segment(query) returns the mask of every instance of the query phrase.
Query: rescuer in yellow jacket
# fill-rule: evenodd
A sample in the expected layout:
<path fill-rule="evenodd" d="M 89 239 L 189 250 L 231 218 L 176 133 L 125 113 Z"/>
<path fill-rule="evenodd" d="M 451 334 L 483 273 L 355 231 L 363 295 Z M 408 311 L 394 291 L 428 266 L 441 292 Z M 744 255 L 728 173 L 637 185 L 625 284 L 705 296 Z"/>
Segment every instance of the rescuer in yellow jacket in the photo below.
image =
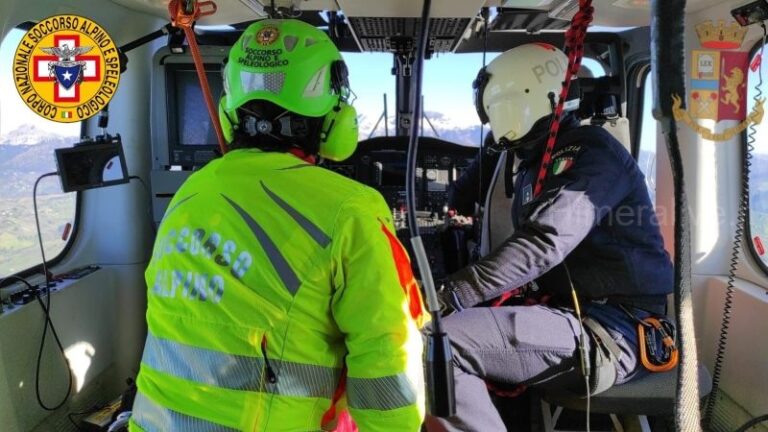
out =
<path fill-rule="evenodd" d="M 405 252 L 395 236 L 389 209 L 380 195 L 374 190 L 311 163 L 313 154 L 340 161 L 353 153 L 357 140 L 356 112 L 347 102 L 349 92 L 346 67 L 337 49 L 324 32 L 297 20 L 265 20 L 252 24 L 231 49 L 224 71 L 225 93 L 220 102 L 220 119 L 231 150 L 190 177 L 176 193 L 161 223 L 146 276 L 148 288 L 148 334 L 141 365 L 131 424 L 132 431 L 302 431 L 333 430 L 338 412 L 347 408 L 361 431 L 418 431 L 424 416 L 422 341 L 419 329 L 427 317 Z"/>

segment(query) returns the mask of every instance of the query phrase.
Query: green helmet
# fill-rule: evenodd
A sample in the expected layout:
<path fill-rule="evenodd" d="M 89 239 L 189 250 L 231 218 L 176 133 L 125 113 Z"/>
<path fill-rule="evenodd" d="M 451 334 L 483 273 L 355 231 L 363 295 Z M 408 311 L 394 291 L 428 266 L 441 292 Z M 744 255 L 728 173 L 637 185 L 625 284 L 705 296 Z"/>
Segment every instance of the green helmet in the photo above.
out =
<path fill-rule="evenodd" d="M 357 117 L 353 107 L 346 103 L 348 93 L 347 70 L 340 53 L 335 45 L 324 32 L 304 22 L 297 20 L 278 20 L 266 19 L 254 23 L 249 26 L 230 50 L 227 64 L 224 69 L 224 93 L 219 105 L 220 118 L 226 139 L 231 142 L 233 138 L 233 128 L 239 124 L 237 109 L 250 101 L 261 100 L 272 102 L 290 112 L 309 117 L 324 117 L 319 146 L 321 156 L 336 160 L 344 159 L 352 154 L 357 144 Z"/>

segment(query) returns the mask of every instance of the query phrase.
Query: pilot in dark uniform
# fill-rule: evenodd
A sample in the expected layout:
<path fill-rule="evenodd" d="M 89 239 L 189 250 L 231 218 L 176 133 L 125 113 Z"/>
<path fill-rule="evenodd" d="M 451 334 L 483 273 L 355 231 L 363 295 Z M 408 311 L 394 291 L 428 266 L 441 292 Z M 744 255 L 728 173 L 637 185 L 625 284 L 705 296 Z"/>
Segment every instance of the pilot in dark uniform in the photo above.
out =
<path fill-rule="evenodd" d="M 508 149 L 504 168 L 509 175 L 513 232 L 478 261 L 451 275 L 439 293 L 447 317 L 444 324 L 454 348 L 457 415 L 449 419 L 430 419 L 430 430 L 440 430 L 435 421 L 447 430 L 498 431 L 506 429 L 489 396 L 487 385 L 517 386 L 546 385 L 586 392 L 578 341 L 583 340 L 586 358 L 592 365 L 592 391 L 596 388 L 595 376 L 602 378 L 598 391 L 606 388 L 606 370 L 610 385 L 628 382 L 640 372 L 635 316 L 664 315 L 667 296 L 673 289 L 673 267 L 666 251 L 641 171 L 627 150 L 604 129 L 594 126 L 580 126 L 574 115 L 567 112 L 561 124 L 550 167 L 541 194 L 534 196 L 535 184 L 544 151 L 552 112 L 551 93 L 558 96 L 567 60 L 562 52 L 546 44 L 527 44 L 505 52 L 482 70 L 476 83 L 476 101 L 481 119 L 489 122 L 494 136 Z M 475 307 L 519 287 L 530 299 L 550 299 L 544 304 L 492 307 Z M 477 194 L 480 172 L 471 169 L 452 194 L 457 205 L 464 187 L 470 196 Z M 593 325 L 583 327 L 575 315 L 571 292 L 572 283 L 584 314 Z M 598 352 L 610 360 L 595 367 Z M 566 102 L 567 111 L 578 107 L 578 99 Z"/>

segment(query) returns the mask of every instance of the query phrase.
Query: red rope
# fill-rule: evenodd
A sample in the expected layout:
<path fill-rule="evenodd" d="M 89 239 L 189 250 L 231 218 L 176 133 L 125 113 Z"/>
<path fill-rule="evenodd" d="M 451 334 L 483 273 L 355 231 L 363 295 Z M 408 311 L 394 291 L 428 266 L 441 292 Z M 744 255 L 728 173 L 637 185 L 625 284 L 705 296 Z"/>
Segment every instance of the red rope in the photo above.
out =
<path fill-rule="evenodd" d="M 568 65 L 563 85 L 551 125 L 545 150 L 534 190 L 534 197 L 539 196 L 542 191 L 552 159 L 552 154 L 559 129 L 566 100 L 569 93 L 572 77 L 576 75 L 580 67 L 584 49 L 584 42 L 588 27 L 593 18 L 592 0 L 580 0 L 579 10 L 573 18 L 569 29 L 565 35 L 565 50 L 568 56 Z"/>
<path fill-rule="evenodd" d="M 198 2 L 194 0 L 171 0 L 168 6 L 172 25 L 183 29 L 191 52 L 201 87 L 208 112 L 217 136 L 218 143 L 222 154 L 226 153 L 227 148 L 223 135 L 218 115 L 217 107 L 214 103 L 199 49 L 192 26 L 200 17 L 214 14 L 218 8 L 213 1 L 208 1 Z M 185 14 L 184 1 L 192 2 L 193 10 L 192 14 Z"/>

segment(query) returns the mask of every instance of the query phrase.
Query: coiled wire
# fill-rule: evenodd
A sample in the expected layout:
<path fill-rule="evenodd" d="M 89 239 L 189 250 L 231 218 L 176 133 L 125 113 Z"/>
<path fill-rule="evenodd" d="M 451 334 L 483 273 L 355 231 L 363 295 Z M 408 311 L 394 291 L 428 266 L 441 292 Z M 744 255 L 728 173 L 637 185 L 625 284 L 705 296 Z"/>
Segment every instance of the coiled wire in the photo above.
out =
<path fill-rule="evenodd" d="M 748 128 L 746 151 L 743 163 L 741 181 L 741 192 L 738 209 L 736 230 L 730 260 L 728 278 L 723 309 L 722 322 L 720 330 L 712 376 L 712 388 L 705 407 L 704 424 L 706 430 L 710 429 L 717 394 L 719 387 L 729 332 L 735 291 L 735 282 L 739 259 L 739 255 L 742 248 L 742 239 L 746 226 L 749 207 L 749 199 L 750 189 L 749 185 L 752 154 L 756 140 L 756 125 L 753 121 Z M 765 23 L 761 22 L 763 33 L 759 54 L 758 75 L 758 82 L 755 87 L 755 94 L 753 101 L 757 104 L 762 98 L 763 93 L 762 88 L 763 83 L 762 70 L 763 53 L 768 34 Z"/>

